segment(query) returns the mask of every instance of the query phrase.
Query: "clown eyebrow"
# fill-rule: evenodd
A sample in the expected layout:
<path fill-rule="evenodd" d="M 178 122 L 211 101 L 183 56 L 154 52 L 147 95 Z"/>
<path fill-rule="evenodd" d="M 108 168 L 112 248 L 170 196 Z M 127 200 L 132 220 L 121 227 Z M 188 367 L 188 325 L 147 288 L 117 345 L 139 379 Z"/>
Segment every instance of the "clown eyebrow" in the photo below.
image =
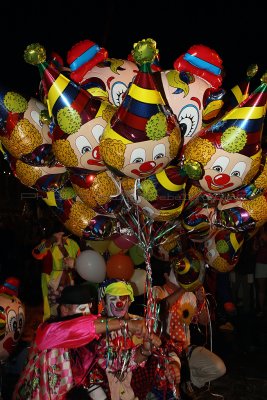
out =
<path fill-rule="evenodd" d="M 193 96 L 192 98 L 191 96 L 191 100 L 195 101 L 198 105 L 199 109 L 201 108 L 201 104 L 199 99 L 198 98 Z"/>

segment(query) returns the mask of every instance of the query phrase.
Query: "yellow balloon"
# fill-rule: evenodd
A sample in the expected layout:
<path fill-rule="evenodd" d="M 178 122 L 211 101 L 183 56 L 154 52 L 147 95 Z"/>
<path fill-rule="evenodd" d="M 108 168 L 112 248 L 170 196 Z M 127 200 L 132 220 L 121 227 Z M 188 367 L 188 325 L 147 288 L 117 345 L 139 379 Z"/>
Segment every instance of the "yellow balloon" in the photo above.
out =
<path fill-rule="evenodd" d="M 115 241 L 110 241 L 110 243 L 108 247 L 108 252 L 109 250 L 110 255 L 115 255 L 119 253 L 124 253 L 128 250 L 125 250 L 125 251 L 118 247 L 114 242 Z"/>
<path fill-rule="evenodd" d="M 102 255 L 104 254 L 104 253 L 108 248 L 110 244 L 110 240 L 103 240 L 97 241 L 87 240 L 86 243 L 88 246 Z"/>

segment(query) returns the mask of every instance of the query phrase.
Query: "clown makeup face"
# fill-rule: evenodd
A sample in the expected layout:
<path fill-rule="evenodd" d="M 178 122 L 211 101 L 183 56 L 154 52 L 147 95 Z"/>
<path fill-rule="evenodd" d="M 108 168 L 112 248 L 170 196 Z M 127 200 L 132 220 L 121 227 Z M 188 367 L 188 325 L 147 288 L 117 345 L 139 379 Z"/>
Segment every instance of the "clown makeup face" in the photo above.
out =
<path fill-rule="evenodd" d="M 169 141 L 167 136 L 162 139 L 157 141 L 150 140 L 137 143 L 127 144 L 124 156 L 125 161 L 124 165 L 122 169 L 122 173 L 126 176 L 136 179 L 141 178 L 145 178 L 152 175 L 162 171 L 171 161 L 169 147 Z"/>
<path fill-rule="evenodd" d="M 106 306 L 106 311 L 108 316 L 110 317 L 123 318 L 126 314 L 130 305 L 130 299 L 128 295 L 119 296 L 109 295 L 111 294 L 106 294 L 106 302 L 105 300 Z"/>
<path fill-rule="evenodd" d="M 106 125 L 106 121 L 101 117 L 97 117 L 83 125 L 76 134 L 69 135 L 68 140 L 78 159 L 78 164 L 72 167 L 75 167 L 97 172 L 106 170 L 106 167 L 103 162 L 100 156 L 99 145 L 100 139 Z"/>
<path fill-rule="evenodd" d="M 76 307 L 74 311 L 75 314 L 83 313 L 81 314 L 86 315 L 90 314 L 90 309 L 92 305 L 92 303 L 88 303 L 84 304 L 81 304 L 77 306 Z"/>
<path fill-rule="evenodd" d="M 249 171 L 253 160 L 249 157 L 240 154 L 227 152 L 221 149 L 217 149 L 216 153 L 212 156 L 209 162 L 205 165 L 204 170 L 204 177 L 198 182 L 205 191 L 213 193 L 221 193 L 231 191 L 242 186 L 244 179 Z"/>

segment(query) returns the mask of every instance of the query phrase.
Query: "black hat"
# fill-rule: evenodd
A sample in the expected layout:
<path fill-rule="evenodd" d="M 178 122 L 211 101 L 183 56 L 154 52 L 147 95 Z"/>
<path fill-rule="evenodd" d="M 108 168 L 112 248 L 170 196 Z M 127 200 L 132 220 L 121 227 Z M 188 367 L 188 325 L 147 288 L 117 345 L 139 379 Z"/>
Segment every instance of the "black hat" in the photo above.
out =
<path fill-rule="evenodd" d="M 77 284 L 72 286 L 68 286 L 64 288 L 58 300 L 59 305 L 60 304 L 84 304 L 89 303 L 97 299 L 97 293 L 96 289 L 93 285 L 85 283 L 86 284 Z"/>

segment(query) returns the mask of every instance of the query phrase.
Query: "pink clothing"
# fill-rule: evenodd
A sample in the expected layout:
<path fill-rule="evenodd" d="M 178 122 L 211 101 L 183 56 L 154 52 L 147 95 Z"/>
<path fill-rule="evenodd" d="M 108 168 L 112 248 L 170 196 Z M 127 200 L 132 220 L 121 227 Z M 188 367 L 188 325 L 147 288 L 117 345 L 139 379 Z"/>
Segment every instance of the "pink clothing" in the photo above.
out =
<path fill-rule="evenodd" d="M 70 348 L 76 348 L 85 345 L 95 339 L 99 339 L 99 335 L 96 334 L 94 322 L 97 318 L 97 316 L 91 314 L 89 315 L 83 316 L 76 318 L 58 322 L 54 323 L 44 323 L 39 326 L 36 333 L 36 345 L 40 351 L 48 349 L 63 347 Z"/>
<path fill-rule="evenodd" d="M 63 399 L 68 391 L 77 383 L 82 383 L 90 369 L 95 359 L 95 355 L 85 346 L 83 346 L 100 337 L 95 332 L 94 320 L 98 317 L 94 315 L 87 315 L 63 321 L 50 323 L 44 323 L 39 326 L 36 335 L 36 339 L 30 351 L 28 362 L 15 388 L 12 399 L 17 400 L 59 400 Z M 75 365 L 72 364 L 75 357 Z"/>

